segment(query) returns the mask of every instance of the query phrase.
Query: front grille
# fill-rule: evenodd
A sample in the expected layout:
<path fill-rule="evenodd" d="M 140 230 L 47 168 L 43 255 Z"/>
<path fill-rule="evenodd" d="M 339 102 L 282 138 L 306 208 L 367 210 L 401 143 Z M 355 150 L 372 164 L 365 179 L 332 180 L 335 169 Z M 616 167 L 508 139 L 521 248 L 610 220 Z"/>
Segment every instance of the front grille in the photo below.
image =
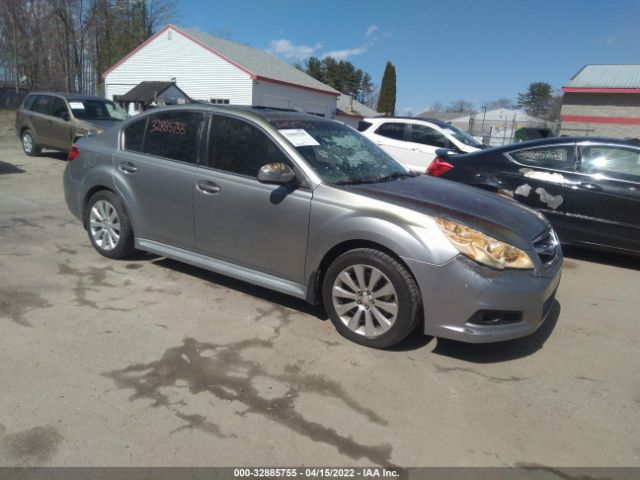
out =
<path fill-rule="evenodd" d="M 558 243 L 557 237 L 553 229 L 549 228 L 546 232 L 534 240 L 533 245 L 535 251 L 543 264 L 548 264 L 554 260 L 556 256 L 556 251 Z"/>

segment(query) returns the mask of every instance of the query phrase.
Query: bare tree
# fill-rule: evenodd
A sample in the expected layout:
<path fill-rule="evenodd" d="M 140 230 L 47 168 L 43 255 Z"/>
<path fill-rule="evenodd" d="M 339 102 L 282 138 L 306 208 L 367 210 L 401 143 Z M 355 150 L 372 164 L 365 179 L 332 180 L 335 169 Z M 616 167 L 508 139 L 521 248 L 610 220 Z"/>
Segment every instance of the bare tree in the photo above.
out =
<path fill-rule="evenodd" d="M 174 0 L 0 0 L 0 80 L 12 82 L 18 88 L 59 90 L 95 93 L 99 90 L 100 76 L 102 72 L 145 40 L 163 24 L 176 17 L 178 3 Z"/>
<path fill-rule="evenodd" d="M 474 111 L 474 103 L 471 101 L 463 99 L 459 99 L 450 103 L 446 111 L 453 112 L 468 113 Z"/>

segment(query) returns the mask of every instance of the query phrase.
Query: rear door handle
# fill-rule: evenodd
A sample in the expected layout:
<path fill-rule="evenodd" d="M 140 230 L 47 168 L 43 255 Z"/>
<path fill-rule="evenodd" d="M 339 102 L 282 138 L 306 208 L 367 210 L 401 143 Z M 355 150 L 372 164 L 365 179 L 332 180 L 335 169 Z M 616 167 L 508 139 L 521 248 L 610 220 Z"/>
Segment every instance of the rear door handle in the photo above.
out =
<path fill-rule="evenodd" d="M 594 191 L 601 191 L 603 190 L 601 186 L 595 184 L 587 183 L 579 183 L 579 186 L 587 190 Z"/>
<path fill-rule="evenodd" d="M 137 166 L 130 162 L 123 162 L 119 165 L 118 169 L 124 173 L 128 174 L 132 174 L 136 172 L 137 172 L 138 168 Z"/>
<path fill-rule="evenodd" d="M 209 195 L 214 195 L 220 192 L 220 187 L 216 183 L 209 181 L 198 181 L 196 186 L 197 190 L 204 194 Z"/>

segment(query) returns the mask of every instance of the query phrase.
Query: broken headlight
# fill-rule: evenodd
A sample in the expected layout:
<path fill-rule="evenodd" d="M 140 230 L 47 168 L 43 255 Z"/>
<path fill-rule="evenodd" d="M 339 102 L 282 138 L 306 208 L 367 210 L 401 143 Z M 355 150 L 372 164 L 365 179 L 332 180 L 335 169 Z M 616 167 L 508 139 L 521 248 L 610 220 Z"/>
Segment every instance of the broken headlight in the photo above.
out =
<path fill-rule="evenodd" d="M 438 218 L 436 222 L 441 230 L 452 244 L 460 253 L 477 262 L 490 267 L 500 269 L 510 268 L 515 269 L 530 269 L 535 267 L 528 254 L 522 250 L 493 238 L 479 231 L 449 220 Z"/>

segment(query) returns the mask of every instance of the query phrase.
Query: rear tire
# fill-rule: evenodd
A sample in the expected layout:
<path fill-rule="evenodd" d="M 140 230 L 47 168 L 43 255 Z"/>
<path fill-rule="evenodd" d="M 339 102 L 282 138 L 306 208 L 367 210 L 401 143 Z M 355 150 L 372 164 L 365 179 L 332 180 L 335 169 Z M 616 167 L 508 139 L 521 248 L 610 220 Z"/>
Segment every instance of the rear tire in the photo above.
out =
<path fill-rule="evenodd" d="M 373 348 L 387 348 L 400 342 L 414 330 L 419 322 L 422 310 L 420 293 L 414 278 L 402 264 L 386 253 L 373 249 L 354 249 L 341 255 L 330 265 L 324 277 L 322 288 L 324 306 L 332 322 L 340 334 L 353 342 Z"/>
<path fill-rule="evenodd" d="M 96 251 L 107 258 L 116 259 L 121 259 L 131 256 L 135 250 L 131 223 L 123 203 L 117 195 L 107 190 L 103 190 L 93 195 L 88 202 L 85 217 L 85 224 L 90 240 Z"/>
<path fill-rule="evenodd" d="M 33 135 L 30 130 L 24 130 L 21 135 L 21 140 L 22 146 L 24 153 L 30 156 L 38 156 L 41 152 L 41 147 L 37 144 Z"/>

